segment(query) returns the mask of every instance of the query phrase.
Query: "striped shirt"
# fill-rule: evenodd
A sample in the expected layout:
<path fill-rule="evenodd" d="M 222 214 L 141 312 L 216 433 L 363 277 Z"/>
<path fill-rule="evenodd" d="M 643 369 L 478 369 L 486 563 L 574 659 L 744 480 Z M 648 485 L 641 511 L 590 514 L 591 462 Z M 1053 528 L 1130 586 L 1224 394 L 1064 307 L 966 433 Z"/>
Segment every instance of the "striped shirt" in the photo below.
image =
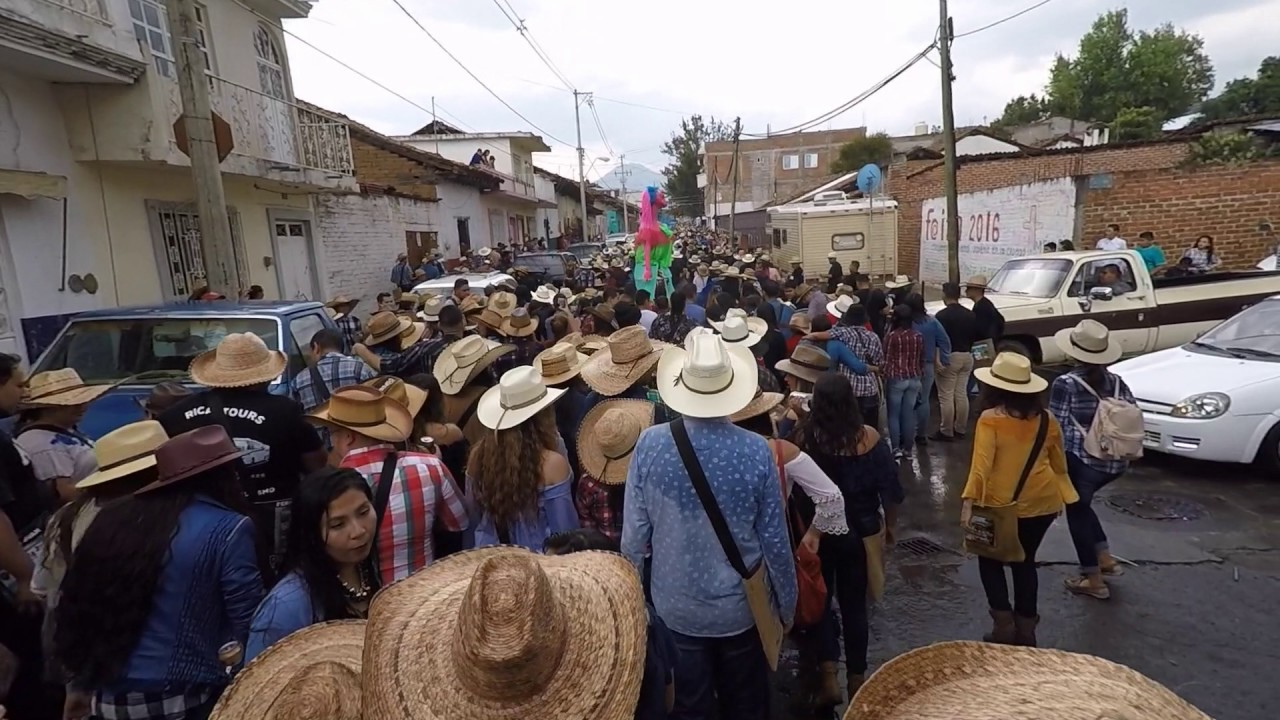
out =
<path fill-rule="evenodd" d="M 403 579 L 429 565 L 434 560 L 433 527 L 438 519 L 446 530 L 457 532 L 467 529 L 469 523 L 462 497 L 448 469 L 438 457 L 420 453 L 400 452 L 397 461 L 397 467 L 384 516 L 379 525 L 377 537 L 377 562 L 382 586 Z M 378 444 L 349 451 L 340 463 L 341 467 L 355 470 L 363 475 L 377 497 L 377 488 L 386 454 L 395 450 L 391 444 Z"/>

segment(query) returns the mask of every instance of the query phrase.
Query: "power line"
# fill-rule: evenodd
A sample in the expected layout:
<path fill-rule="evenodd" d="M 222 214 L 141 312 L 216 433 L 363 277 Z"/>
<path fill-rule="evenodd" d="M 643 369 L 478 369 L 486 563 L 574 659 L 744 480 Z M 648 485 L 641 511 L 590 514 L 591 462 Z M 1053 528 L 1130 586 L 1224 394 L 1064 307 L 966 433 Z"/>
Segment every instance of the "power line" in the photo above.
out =
<path fill-rule="evenodd" d="M 952 39 L 956 39 L 976 34 L 995 27 L 1019 17 L 1043 6 L 1047 4 L 1053 0 L 1043 0 L 1009 16 L 973 30 L 954 35 Z"/>
<path fill-rule="evenodd" d="M 574 90 L 574 85 L 550 58 L 533 37 L 525 22 L 507 0 L 493 0 L 495 5 L 515 28 L 541 61 L 565 86 L 570 91 Z"/>
<path fill-rule="evenodd" d="M 677 110 L 617 99 L 595 95 L 596 99 L 607 102 L 622 105 L 646 109 L 685 116 L 690 116 L 698 113 L 687 111 Z"/>
<path fill-rule="evenodd" d="M 391 0 L 428 38 L 485 90 L 519 118 L 544 135 L 562 144 L 571 146 L 572 144 L 558 138 L 534 123 L 494 91 L 439 41 L 404 5 L 400 0 Z"/>
<path fill-rule="evenodd" d="M 602 125 L 601 119 L 598 114 L 593 100 L 589 97 L 587 103 L 593 118 L 600 137 L 611 157 L 616 157 L 617 155 L 609 142 Z"/>

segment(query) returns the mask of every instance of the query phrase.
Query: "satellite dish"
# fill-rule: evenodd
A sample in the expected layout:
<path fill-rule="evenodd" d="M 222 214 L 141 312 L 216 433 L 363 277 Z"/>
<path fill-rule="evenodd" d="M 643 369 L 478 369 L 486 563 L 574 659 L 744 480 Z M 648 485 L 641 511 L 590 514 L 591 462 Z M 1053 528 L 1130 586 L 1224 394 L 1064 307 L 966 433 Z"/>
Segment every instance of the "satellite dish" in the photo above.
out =
<path fill-rule="evenodd" d="M 873 163 L 865 165 L 858 171 L 856 181 L 857 187 L 864 195 L 869 196 L 873 194 L 879 187 L 882 181 L 882 174 L 879 167 Z"/>

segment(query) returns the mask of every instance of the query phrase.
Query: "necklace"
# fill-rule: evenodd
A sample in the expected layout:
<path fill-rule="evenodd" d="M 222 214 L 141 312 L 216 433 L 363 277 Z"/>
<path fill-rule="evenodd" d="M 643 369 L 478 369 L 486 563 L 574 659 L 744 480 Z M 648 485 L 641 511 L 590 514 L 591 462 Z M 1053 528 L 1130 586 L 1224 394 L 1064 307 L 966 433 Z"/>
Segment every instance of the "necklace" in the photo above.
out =
<path fill-rule="evenodd" d="M 364 567 L 358 567 L 359 582 L 359 586 L 356 587 L 347 582 L 340 574 L 339 581 L 348 600 L 354 602 L 362 602 L 368 599 L 371 593 L 371 589 L 365 574 Z"/>

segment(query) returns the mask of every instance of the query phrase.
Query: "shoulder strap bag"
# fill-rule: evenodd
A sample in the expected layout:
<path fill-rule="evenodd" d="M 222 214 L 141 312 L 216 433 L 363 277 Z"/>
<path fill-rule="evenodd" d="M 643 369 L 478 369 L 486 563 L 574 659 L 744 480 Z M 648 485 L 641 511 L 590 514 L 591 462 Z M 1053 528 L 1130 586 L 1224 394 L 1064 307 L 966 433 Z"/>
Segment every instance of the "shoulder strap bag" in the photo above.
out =
<path fill-rule="evenodd" d="M 1018 536 L 1017 502 L 1046 440 L 1049 424 L 1044 412 L 1039 415 L 1039 424 L 1036 437 L 1009 504 L 997 505 L 984 504 L 974 503 L 968 518 L 964 525 L 964 546 L 966 551 L 994 560 L 1007 563 L 1020 562 L 1025 559 L 1025 553 Z"/>
<path fill-rule="evenodd" d="M 789 517 L 788 532 L 795 561 L 798 587 L 797 603 L 794 624 L 798 627 L 808 627 L 818 624 L 825 615 L 827 590 L 819 556 L 802 543 L 801 539 L 808 530 L 798 510 L 790 501 L 786 486 L 786 472 L 781 449 L 775 441 L 769 441 L 779 475 L 785 514 Z"/>
<path fill-rule="evenodd" d="M 392 449 L 385 457 L 379 475 L 378 483 L 374 490 L 374 508 L 377 521 L 372 545 L 371 554 L 377 566 L 379 558 L 379 539 L 383 522 L 387 514 L 387 509 L 398 462 L 398 452 Z M 390 580 L 383 575 L 384 568 L 379 567 L 379 575 L 385 580 Z"/>
<path fill-rule="evenodd" d="M 697 458 L 682 419 L 678 419 L 670 423 L 675 443 L 689 477 L 729 563 L 741 578 L 750 610 L 760 637 L 766 660 L 771 670 L 777 669 L 784 632 L 783 624 L 775 607 L 767 578 L 767 570 L 762 560 L 751 568 L 747 568 L 709 485 L 701 465 Z"/>
<path fill-rule="evenodd" d="M 314 386 L 317 398 L 320 404 L 327 402 L 331 396 L 331 392 L 318 367 L 320 360 L 315 363 L 309 364 L 308 367 Z"/>

